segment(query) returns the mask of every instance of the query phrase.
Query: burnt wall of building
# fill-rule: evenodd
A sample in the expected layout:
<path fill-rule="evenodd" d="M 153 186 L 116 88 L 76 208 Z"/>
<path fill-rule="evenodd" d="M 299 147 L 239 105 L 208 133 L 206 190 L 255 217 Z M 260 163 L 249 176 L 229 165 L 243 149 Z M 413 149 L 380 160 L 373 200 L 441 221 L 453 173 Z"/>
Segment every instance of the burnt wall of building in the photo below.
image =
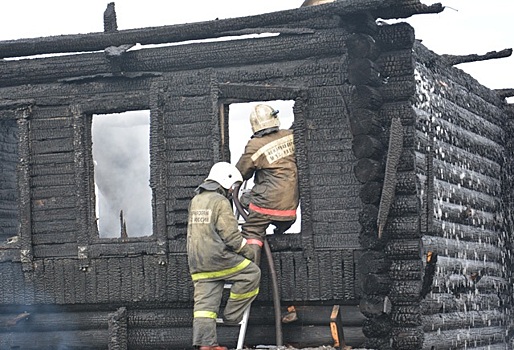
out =
<path fill-rule="evenodd" d="M 434 272 L 434 282 L 421 304 L 423 327 L 425 338 L 423 349 L 456 347 L 505 346 L 506 330 L 510 322 L 510 271 L 504 267 L 509 263 L 508 252 L 510 240 L 505 218 L 509 215 L 503 199 L 502 191 L 508 170 L 508 164 L 506 160 L 508 121 L 505 101 L 465 73 L 448 65 L 445 61 L 418 43 L 415 47 L 417 91 L 415 106 L 417 115 L 416 132 L 417 143 L 416 156 L 417 174 L 422 192 L 424 213 L 422 221 L 424 252 L 437 253 L 437 268 Z"/>
<path fill-rule="evenodd" d="M 1 66 L 0 70 L 19 69 L 23 71 L 11 82 L 2 79 L 2 96 L 12 101 L 23 100 L 27 111 L 22 148 L 27 150 L 26 167 L 15 173 L 18 179 L 23 178 L 26 201 L 20 210 L 28 213 L 16 254 L 2 250 L 0 269 L 4 282 L 0 291 L 1 313 L 6 322 L 2 329 L 2 345 L 30 347 L 28 340 L 33 332 L 43 332 L 39 346 L 51 348 L 56 336 L 78 343 L 89 342 L 91 348 L 101 348 L 108 341 L 144 348 L 164 348 L 174 343 L 178 348 L 189 346 L 193 290 L 189 275 L 185 250 L 187 207 L 196 187 L 204 178 L 213 162 L 227 159 L 221 138 L 220 107 L 226 108 L 233 102 L 294 100 L 295 132 L 302 202 L 302 231 L 298 234 L 269 238 L 283 303 L 340 303 L 356 317 L 345 320 L 347 342 L 356 346 L 363 343 L 362 318 L 356 307 L 360 291 L 355 281 L 356 271 L 355 251 L 360 250 L 358 214 L 362 206 L 358 193 L 361 186 L 354 175 L 352 146 L 347 103 L 351 99 L 345 42 L 350 31 L 343 26 L 316 31 L 301 36 L 289 35 L 253 40 L 188 45 L 130 52 L 120 61 L 113 62 L 100 53 L 27 61 L 15 61 Z M 150 183 L 153 193 L 154 233 L 150 237 L 98 238 L 94 209 L 94 167 L 91 156 L 91 115 L 150 109 Z M 264 308 L 252 314 L 256 344 L 272 336 L 272 317 L 268 317 L 272 298 L 269 272 L 264 258 L 261 290 L 256 305 Z M 327 307 L 322 318 L 313 321 L 319 343 L 332 341 L 328 326 L 330 311 Z M 57 320 L 58 329 L 53 331 L 37 320 L 62 314 L 74 320 L 67 325 Z M 290 328 L 285 335 L 289 342 L 298 341 L 305 330 L 301 324 Z M 188 317 L 159 318 L 159 312 L 176 312 Z"/>
<path fill-rule="evenodd" d="M 421 256 L 420 214 L 419 195 L 415 180 L 414 133 L 415 114 L 410 102 L 415 93 L 414 66 L 412 51 L 414 40 L 414 29 L 404 22 L 393 25 L 375 26 L 354 35 L 349 42 L 349 75 L 354 87 L 351 100 L 350 126 L 353 135 L 352 150 L 357 159 L 354 165 L 354 172 L 361 185 L 358 195 L 364 204 L 358 216 L 361 227 L 359 239 L 364 249 L 358 259 L 359 278 L 358 283 L 361 287 L 360 309 L 367 318 L 362 330 L 367 338 L 366 344 L 368 348 L 389 349 L 419 349 L 423 341 L 419 307 L 422 271 Z"/>

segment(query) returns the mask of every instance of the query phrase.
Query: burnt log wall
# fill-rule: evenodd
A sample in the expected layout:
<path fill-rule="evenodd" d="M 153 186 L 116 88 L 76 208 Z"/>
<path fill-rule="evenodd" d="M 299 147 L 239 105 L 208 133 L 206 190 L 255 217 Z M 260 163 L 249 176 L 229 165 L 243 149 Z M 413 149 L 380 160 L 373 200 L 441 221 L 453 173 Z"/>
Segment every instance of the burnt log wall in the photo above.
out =
<path fill-rule="evenodd" d="M 417 44 L 415 48 L 417 92 L 415 107 L 417 116 L 416 131 L 416 159 L 417 175 L 421 189 L 424 213 L 422 221 L 424 251 L 437 253 L 437 266 L 432 287 L 421 304 L 423 327 L 425 334 L 423 349 L 455 349 L 488 346 L 504 348 L 510 315 L 510 271 L 504 267 L 509 263 L 507 250 L 510 246 L 507 229 L 502 198 L 502 188 L 509 166 L 506 160 L 507 117 L 504 100 L 475 81 L 472 77 L 440 60 L 433 52 Z"/>
<path fill-rule="evenodd" d="M 423 341 L 419 306 L 421 283 L 421 269 L 420 208 L 415 178 L 414 135 L 415 114 L 410 101 L 415 93 L 413 48 L 415 30 L 407 24 L 401 23 L 394 25 L 363 28 L 349 40 L 350 76 L 355 86 L 352 96 L 350 120 L 353 136 L 353 151 L 357 159 L 354 166 L 356 177 L 362 184 L 359 195 L 364 204 L 358 218 L 361 224 L 360 243 L 365 250 L 360 257 L 358 265 L 359 273 L 358 277 L 362 292 L 360 303 L 361 310 L 367 318 L 363 330 L 367 338 L 366 345 L 371 348 L 388 349 L 419 349 Z"/>
<path fill-rule="evenodd" d="M 58 345 L 85 348 L 186 348 L 190 346 L 192 291 L 185 250 L 187 207 L 195 189 L 215 161 L 228 160 L 222 119 L 232 102 L 294 100 L 295 134 L 302 206 L 302 233 L 269 238 L 281 291 L 282 304 L 297 304 L 301 322 L 285 327 L 285 342 L 299 346 L 331 343 L 328 321 L 332 304 L 340 304 L 347 345 L 389 349 L 448 348 L 504 344 L 507 273 L 499 267 L 505 257 L 499 207 L 502 136 L 498 136 L 503 111 L 499 98 L 459 72 L 438 64 L 438 58 L 414 43 L 413 29 L 405 24 L 377 26 L 374 16 L 354 13 L 344 16 L 346 2 L 336 2 L 310 17 L 305 9 L 255 18 L 261 31 L 282 33 L 272 37 L 191 44 L 130 51 L 113 58 L 103 52 L 15 61 L 0 60 L 0 115 L 2 134 L 17 130 L 18 167 L 8 175 L 17 185 L 18 241 L 0 246 L 0 347 L 51 349 Z M 150 109 L 150 183 L 153 193 L 154 234 L 148 238 L 98 239 L 94 213 L 93 167 L 91 155 L 91 115 Z M 260 292 L 250 321 L 255 327 L 247 345 L 273 342 L 270 277 L 265 267 Z M 422 263 L 426 250 L 439 253 L 438 272 L 431 292 L 421 301 Z M 422 98 L 426 84 L 447 104 L 434 112 Z M 466 289 L 468 273 L 479 272 L 475 290 Z M 209 27 L 195 26 L 199 38 L 209 37 Z M 220 341 L 235 341 L 228 330 L 220 329 Z M 240 28 L 250 19 L 232 19 L 230 24 Z M 267 29 L 261 19 L 271 21 Z M 52 331 L 46 321 L 56 323 Z M 37 331 L 39 342 L 31 341 Z M 442 200 L 441 193 L 453 193 Z"/>
<path fill-rule="evenodd" d="M 301 234 L 270 238 L 283 304 L 316 303 L 341 304 L 347 344 L 357 346 L 363 344 L 362 316 L 357 306 L 360 291 L 355 284 L 356 268 L 355 251 L 360 249 L 358 215 L 362 205 L 358 195 L 360 185 L 353 172 L 352 135 L 349 128 L 347 102 L 351 99 L 345 42 L 353 28 L 332 19 L 321 22 L 315 19 L 300 25 L 320 28 L 297 35 L 282 35 L 270 38 L 187 45 L 129 52 L 121 60 L 113 61 L 101 53 L 23 61 L 0 62 L 0 70 L 11 73 L 18 68 L 23 71 L 14 80 L 2 79 L 2 96 L 7 100 L 26 101 L 26 113 L 18 117 L 21 126 L 20 149 L 25 154 L 23 166 L 9 176 L 23 183 L 22 200 L 18 200 L 18 212 L 25 213 L 17 249 L 2 250 L 0 271 L 3 281 L 0 291 L 1 314 L 4 318 L 1 346 L 29 348 L 32 333 L 41 331 L 39 348 L 53 348 L 56 338 L 64 339 L 62 346 L 78 346 L 89 341 L 90 348 L 131 348 L 188 348 L 190 340 L 192 289 L 185 251 L 187 207 L 197 185 L 203 180 L 212 164 L 226 157 L 221 141 L 220 105 L 229 106 L 233 102 L 277 100 L 294 100 L 295 132 L 300 173 L 303 221 Z M 126 239 L 98 238 L 94 215 L 93 168 L 91 157 L 91 115 L 143 109 L 151 111 L 150 147 L 154 218 L 154 236 Z M 332 341 L 329 326 L 330 312 L 323 312 L 321 319 L 310 321 L 309 316 L 320 311 L 316 309 L 303 314 L 298 304 L 304 324 L 288 326 L 284 339 L 291 344 L 325 344 Z M 248 344 L 259 344 L 268 336 L 273 343 L 272 318 L 252 312 L 252 322 L 256 324 L 255 338 L 248 337 Z M 268 269 L 264 267 L 261 292 L 256 303 L 269 312 L 272 296 Z M 75 321 L 53 331 L 36 320 L 61 314 Z M 187 318 L 158 319 L 159 312 L 188 314 Z M 317 328 L 311 337 L 303 337 L 306 323 Z M 150 319 L 143 324 L 132 321 L 140 312 Z M 352 321 L 344 320 L 352 312 L 356 315 Z"/>

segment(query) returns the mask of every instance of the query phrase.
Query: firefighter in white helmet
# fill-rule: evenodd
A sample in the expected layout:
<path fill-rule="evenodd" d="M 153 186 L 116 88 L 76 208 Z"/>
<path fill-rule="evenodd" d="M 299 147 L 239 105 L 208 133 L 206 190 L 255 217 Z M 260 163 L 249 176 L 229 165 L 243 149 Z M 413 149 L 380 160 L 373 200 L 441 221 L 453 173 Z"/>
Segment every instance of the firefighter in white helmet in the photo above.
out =
<path fill-rule="evenodd" d="M 249 213 L 248 218 L 242 226 L 242 232 L 248 243 L 255 252 L 256 258 L 255 262 L 259 265 L 261 249 L 263 245 L 267 229 L 270 224 L 275 225 L 274 234 L 281 234 L 291 227 L 296 219 L 296 211 L 299 201 L 298 181 L 294 139 L 292 130 L 279 129 L 280 123 L 277 110 L 266 104 L 257 104 L 250 115 L 250 119 L 253 135 L 246 145 L 244 152 L 236 165 L 245 181 L 254 176 L 254 185 L 250 191 L 248 207 Z"/>
<path fill-rule="evenodd" d="M 196 188 L 196 193 L 189 206 L 189 212 L 187 234 L 187 251 L 189 268 L 194 286 L 193 345 L 198 350 L 228 350 L 223 346 L 219 346 L 217 342 L 216 325 L 224 285 L 227 280 L 233 283 L 227 303 L 224 310 L 223 320 L 228 324 L 236 324 L 240 322 L 245 310 L 258 294 L 261 274 L 258 266 L 251 261 L 255 259 L 253 250 L 248 246 L 240 231 L 229 200 L 233 190 L 233 186 L 243 181 L 241 174 L 235 166 L 225 162 L 220 162 L 213 165 L 207 178 Z"/>

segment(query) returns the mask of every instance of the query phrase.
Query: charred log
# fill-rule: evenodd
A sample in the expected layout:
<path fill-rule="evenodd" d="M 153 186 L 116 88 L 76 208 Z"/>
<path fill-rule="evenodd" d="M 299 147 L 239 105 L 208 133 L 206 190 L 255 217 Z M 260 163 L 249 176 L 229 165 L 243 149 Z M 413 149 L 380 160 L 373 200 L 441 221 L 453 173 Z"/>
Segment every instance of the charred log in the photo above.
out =
<path fill-rule="evenodd" d="M 485 346 L 489 344 L 493 344 L 503 342 L 505 341 L 505 331 L 503 327 L 484 327 L 482 328 L 474 328 L 468 329 L 450 330 L 439 332 L 434 332 L 426 333 L 422 349 L 425 350 L 429 350 L 434 348 L 445 350 L 453 349 L 457 347 L 463 347 L 467 344 L 472 344 L 475 346 Z"/>
<path fill-rule="evenodd" d="M 497 90 L 493 90 L 502 98 L 514 97 L 514 89 L 495 89 Z"/>
<path fill-rule="evenodd" d="M 421 301 L 421 310 L 423 315 L 434 315 L 442 313 L 459 312 L 464 313 L 476 307 L 480 310 L 493 310 L 503 303 L 499 295 L 495 293 L 491 294 L 482 294 L 478 295 L 472 294 L 461 294 L 456 297 L 454 294 L 448 293 L 437 293 L 429 293 L 426 298 Z"/>
<path fill-rule="evenodd" d="M 380 86 L 382 82 L 382 79 L 380 71 L 380 67 L 378 66 L 372 61 L 368 59 L 359 59 L 355 58 L 350 60 L 349 66 L 348 79 L 351 84 L 356 85 Z"/>
<path fill-rule="evenodd" d="M 351 131 L 353 135 L 360 135 L 364 134 L 369 135 L 378 135 L 384 131 L 380 118 L 376 112 L 372 110 L 367 109 L 357 108 L 358 109 L 353 109 L 349 116 L 350 125 Z"/>
<path fill-rule="evenodd" d="M 499 326 L 506 322 L 506 315 L 497 310 L 482 310 L 480 311 L 456 312 L 452 312 L 440 314 L 423 316 L 422 318 L 423 322 L 423 329 L 426 333 L 437 331 L 456 329 L 481 328 L 491 326 Z"/>
<path fill-rule="evenodd" d="M 383 165 L 379 162 L 368 158 L 364 158 L 357 161 L 354 166 L 354 173 L 358 181 L 365 183 L 369 181 L 375 181 L 383 179 Z"/>
<path fill-rule="evenodd" d="M 380 141 L 376 138 L 372 136 L 368 135 L 355 135 L 352 142 L 352 150 L 357 159 L 366 158 L 377 160 L 381 160 L 384 153 L 384 147 Z"/>
<path fill-rule="evenodd" d="M 512 49 L 505 49 L 500 51 L 491 51 L 485 54 L 481 55 L 474 54 L 466 55 L 441 55 L 441 58 L 445 61 L 447 65 L 451 66 L 463 63 L 474 62 L 482 61 L 492 59 L 503 58 L 511 56 L 512 52 Z"/>
<path fill-rule="evenodd" d="M 367 58 L 371 60 L 375 60 L 379 56 L 380 50 L 377 46 L 375 39 L 372 36 L 360 33 L 356 33 L 358 34 L 354 34 L 347 39 L 346 44 L 349 56 L 355 58 Z"/>

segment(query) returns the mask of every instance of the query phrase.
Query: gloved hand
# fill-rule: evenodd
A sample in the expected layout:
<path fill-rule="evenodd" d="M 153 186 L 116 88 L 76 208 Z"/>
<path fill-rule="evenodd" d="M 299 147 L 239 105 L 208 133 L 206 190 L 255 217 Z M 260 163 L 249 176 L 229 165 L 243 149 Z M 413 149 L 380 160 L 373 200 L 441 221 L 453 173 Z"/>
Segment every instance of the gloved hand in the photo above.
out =
<path fill-rule="evenodd" d="M 252 261 L 253 262 L 255 262 L 256 256 L 255 250 L 250 246 L 252 245 L 245 244 L 238 253 L 242 255 L 246 258 Z"/>

